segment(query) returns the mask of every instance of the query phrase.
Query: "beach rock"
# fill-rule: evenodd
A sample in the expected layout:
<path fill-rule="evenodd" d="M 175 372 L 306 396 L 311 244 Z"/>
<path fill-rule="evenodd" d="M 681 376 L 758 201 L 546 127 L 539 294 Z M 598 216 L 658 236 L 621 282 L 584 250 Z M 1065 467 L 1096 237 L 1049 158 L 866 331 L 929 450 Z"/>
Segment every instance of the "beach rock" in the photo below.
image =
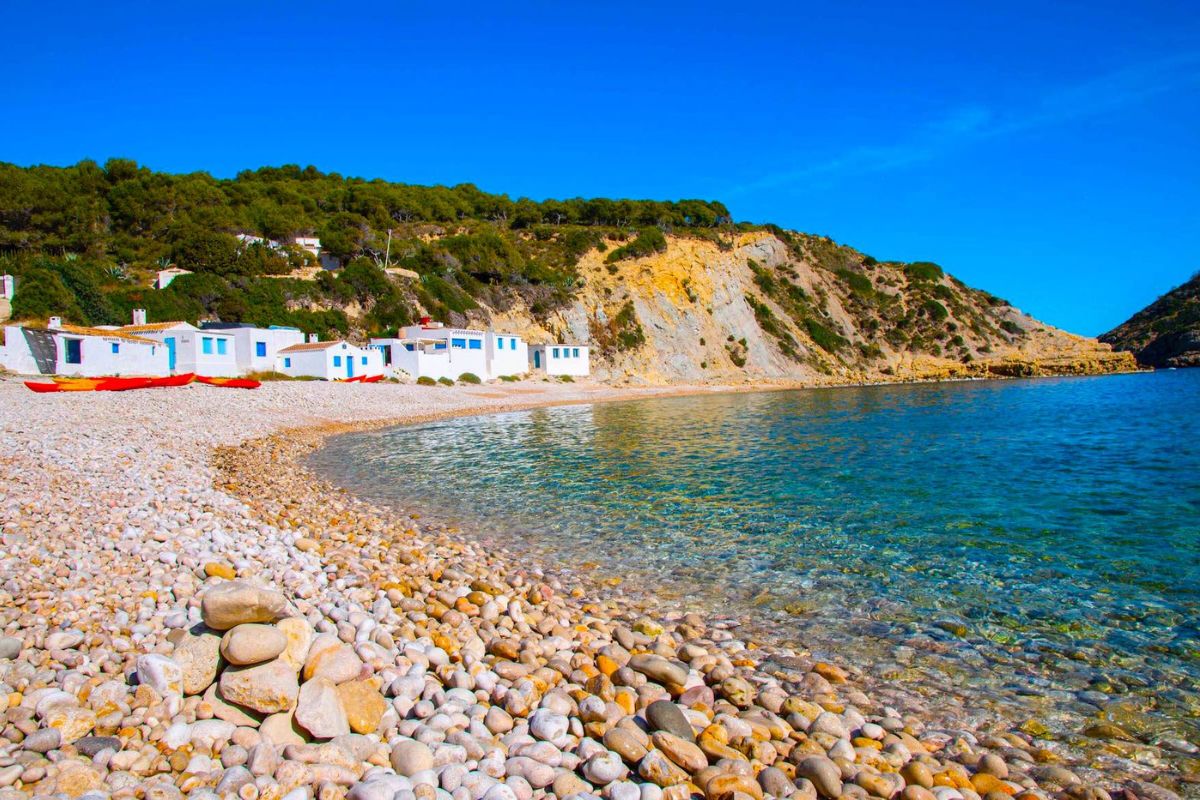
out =
<path fill-rule="evenodd" d="M 258 728 L 259 734 L 268 741 L 279 747 L 296 744 L 305 744 L 308 740 L 308 733 L 296 724 L 294 717 L 294 710 L 270 715 L 263 719 Z M 251 754 L 253 760 L 253 750 Z"/>
<path fill-rule="evenodd" d="M 392 748 L 389 759 L 392 767 L 399 775 L 410 777 L 418 773 L 433 769 L 434 763 L 433 753 L 427 745 L 421 742 L 409 739 L 397 742 Z"/>
<path fill-rule="evenodd" d="M 224 700 L 267 714 L 288 711 L 295 707 L 299 692 L 297 676 L 290 666 L 278 660 L 274 660 L 259 665 L 242 667 L 230 667 L 224 670 L 219 681 L 219 691 Z"/>
<path fill-rule="evenodd" d="M 529 719 L 529 731 L 533 736 L 546 741 L 555 741 L 566 735 L 569 725 L 569 721 L 565 715 L 559 714 L 542 707 L 534 712 Z"/>
<path fill-rule="evenodd" d="M 43 720 L 48 727 L 59 730 L 62 744 L 70 744 L 90 733 L 95 726 L 97 719 L 96 713 L 90 709 L 64 704 L 53 706 Z"/>
<path fill-rule="evenodd" d="M 604 733 L 603 742 L 608 749 L 614 751 L 628 764 L 635 765 L 645 756 L 648 750 L 631 732 L 619 727 L 613 727 Z"/>
<path fill-rule="evenodd" d="M 247 623 L 235 626 L 226 632 L 220 643 L 220 654 L 231 664 L 239 666 L 256 664 L 276 658 L 284 651 L 288 644 L 288 637 L 274 626 L 255 623 Z"/>
<path fill-rule="evenodd" d="M 581 768 L 582 775 L 591 783 L 599 786 L 603 786 L 622 779 L 628 774 L 628 769 L 617 754 L 610 752 L 602 752 L 594 755 L 584 762 Z"/>
<path fill-rule="evenodd" d="M 58 748 L 62 742 L 61 732 L 56 728 L 44 728 L 33 732 L 26 736 L 21 744 L 22 748 L 32 752 L 45 753 Z"/>
<path fill-rule="evenodd" d="M 305 681 L 318 677 L 323 677 L 337 684 L 358 678 L 362 670 L 362 662 L 350 645 L 344 644 L 332 635 L 322 635 L 315 638 L 310 647 L 303 671 Z"/>
<path fill-rule="evenodd" d="M 708 765 L 708 760 L 701 749 L 687 740 L 666 731 L 657 731 L 652 735 L 651 739 L 656 748 L 660 750 L 673 762 L 690 773 L 696 772 Z"/>
<path fill-rule="evenodd" d="M 53 788 L 54 793 L 65 795 L 69 798 L 76 798 L 92 790 L 100 788 L 103 783 L 103 777 L 100 771 L 91 766 L 78 761 L 68 760 L 59 765 Z"/>
<path fill-rule="evenodd" d="M 227 702 L 221 694 L 219 684 L 213 683 L 205 691 L 203 695 L 203 701 L 212 711 L 214 717 L 242 727 L 258 727 L 264 717 L 261 713 Z"/>
<path fill-rule="evenodd" d="M 337 685 L 336 690 L 339 701 L 351 730 L 356 733 L 363 734 L 375 733 L 388 706 L 374 680 L 351 681 Z"/>
<path fill-rule="evenodd" d="M 638 765 L 638 774 L 644 779 L 660 787 L 666 787 L 687 782 L 689 775 L 658 751 L 651 749 Z"/>
<path fill-rule="evenodd" d="M 696 738 L 693 728 L 678 705 L 668 700 L 657 700 L 649 705 L 645 711 L 647 723 L 652 731 L 664 731 L 690 742 L 695 742 Z"/>
<path fill-rule="evenodd" d="M 287 638 L 287 644 L 284 650 L 279 656 L 280 660 L 294 667 L 295 671 L 299 673 L 305 663 L 314 635 L 313 627 L 304 617 L 289 617 L 279 621 L 275 628 Z"/>
<path fill-rule="evenodd" d="M 763 791 L 760 785 L 751 776 L 734 773 L 724 773 L 712 777 L 704 787 L 706 800 L 763 800 Z"/>
<path fill-rule="evenodd" d="M 338 696 L 337 686 L 325 677 L 318 677 L 304 683 L 299 690 L 298 701 L 295 712 L 295 721 L 315 738 L 326 739 L 350 733 L 350 728 Z"/>
<path fill-rule="evenodd" d="M 677 685 L 682 686 L 687 680 L 687 670 L 675 664 L 660 656 L 651 654 L 639 654 L 631 657 L 628 666 L 635 671 L 644 674 L 650 679 L 665 685 Z"/>
<path fill-rule="evenodd" d="M 1180 796 L 1175 792 L 1153 783 L 1138 780 L 1134 780 L 1126 784 L 1127 788 L 1139 797 L 1145 800 L 1180 800 Z"/>
<path fill-rule="evenodd" d="M 12 637 L 0 637 L 0 659 L 16 659 L 22 651 L 23 645 L 22 640 Z"/>
<path fill-rule="evenodd" d="M 234 580 L 215 585 L 203 593 L 201 600 L 201 612 L 204 623 L 213 630 L 224 631 L 241 624 L 275 622 L 286 613 L 286 600 L 281 593 L 254 585 L 243 580 Z"/>
<path fill-rule="evenodd" d="M 122 744 L 119 738 L 112 736 L 88 736 L 80 739 L 73 743 L 78 753 L 86 757 L 91 758 L 103 750 L 110 749 L 114 751 L 118 751 L 122 748 Z"/>
<path fill-rule="evenodd" d="M 138 657 L 136 664 L 138 683 L 150 687 L 163 697 L 182 696 L 184 692 L 183 671 L 179 664 L 167 657 L 159 654 L 147 654 Z"/>
<path fill-rule="evenodd" d="M 814 755 L 803 759 L 796 765 L 796 776 L 805 778 L 811 782 L 821 796 L 829 798 L 839 798 L 842 794 L 842 785 L 841 771 L 833 761 L 826 757 Z"/>
<path fill-rule="evenodd" d="M 171 659 L 181 668 L 184 694 L 191 695 L 203 693 L 216 680 L 221 658 L 220 654 L 221 636 L 210 631 L 203 631 L 195 635 L 188 635 L 176 647 Z"/>

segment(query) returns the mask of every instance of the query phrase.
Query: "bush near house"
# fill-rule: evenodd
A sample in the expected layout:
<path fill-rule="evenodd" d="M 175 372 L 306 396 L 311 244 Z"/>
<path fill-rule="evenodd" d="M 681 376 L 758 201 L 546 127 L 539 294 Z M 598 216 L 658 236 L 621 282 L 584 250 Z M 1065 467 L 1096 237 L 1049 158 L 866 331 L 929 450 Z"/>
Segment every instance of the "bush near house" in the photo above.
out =
<path fill-rule="evenodd" d="M 437 382 L 443 385 L 450 386 L 454 385 L 455 381 L 449 378 L 445 377 L 440 377 Z"/>
<path fill-rule="evenodd" d="M 428 386 L 433 386 L 437 385 L 437 381 L 432 378 L 428 376 L 422 376 L 416 379 L 417 385 Z"/>
<path fill-rule="evenodd" d="M 458 377 L 459 382 L 471 384 L 480 384 L 481 382 L 480 378 L 473 373 L 465 372 Z"/>

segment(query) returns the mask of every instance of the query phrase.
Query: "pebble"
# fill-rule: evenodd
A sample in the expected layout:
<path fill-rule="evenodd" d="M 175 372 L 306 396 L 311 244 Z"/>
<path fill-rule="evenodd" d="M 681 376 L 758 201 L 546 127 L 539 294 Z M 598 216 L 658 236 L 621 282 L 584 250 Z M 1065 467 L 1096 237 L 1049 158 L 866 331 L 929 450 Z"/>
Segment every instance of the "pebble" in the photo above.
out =
<path fill-rule="evenodd" d="M 220 643 L 220 654 L 231 664 L 240 666 L 258 664 L 275 658 L 283 653 L 288 643 L 288 637 L 274 626 L 255 623 L 238 624 L 226 632 Z"/>

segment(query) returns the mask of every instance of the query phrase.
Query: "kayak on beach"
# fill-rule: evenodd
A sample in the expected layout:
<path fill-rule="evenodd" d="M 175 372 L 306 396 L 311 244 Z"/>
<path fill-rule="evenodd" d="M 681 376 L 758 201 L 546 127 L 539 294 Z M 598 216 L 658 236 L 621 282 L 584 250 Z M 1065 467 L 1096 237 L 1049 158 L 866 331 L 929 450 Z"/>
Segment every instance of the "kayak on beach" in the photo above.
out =
<path fill-rule="evenodd" d="M 97 391 L 123 391 L 146 388 L 161 388 L 185 386 L 197 379 L 193 372 L 174 376 L 148 377 L 117 377 L 87 378 L 53 377 L 51 383 L 42 383 L 30 381 L 23 382 L 26 387 L 37 393 Z"/>
<path fill-rule="evenodd" d="M 261 382 L 256 380 L 243 378 L 210 377 L 197 375 L 195 377 L 196 381 L 208 385 L 225 388 L 256 389 L 261 386 Z"/>

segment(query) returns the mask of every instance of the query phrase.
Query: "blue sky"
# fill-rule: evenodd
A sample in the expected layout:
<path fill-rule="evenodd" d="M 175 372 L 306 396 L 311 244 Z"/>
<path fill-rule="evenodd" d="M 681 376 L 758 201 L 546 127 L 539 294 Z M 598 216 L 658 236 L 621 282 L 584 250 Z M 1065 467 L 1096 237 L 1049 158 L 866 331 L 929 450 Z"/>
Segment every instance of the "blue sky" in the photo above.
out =
<path fill-rule="evenodd" d="M 739 218 L 826 234 L 882 259 L 931 260 L 1049 322 L 1088 335 L 1108 329 L 1200 268 L 1200 17 L 1194 2 L 954 2 L 688 3 L 260 3 L 48 4 L 6 0 L 0 8 L 9 74 L 0 90 L 0 161 L 59 164 L 120 155 L 168 172 L 204 170 L 221 177 L 264 164 L 310 163 L 329 171 L 417 183 L 471 183 L 516 197 L 606 196 L 722 199 Z"/>

